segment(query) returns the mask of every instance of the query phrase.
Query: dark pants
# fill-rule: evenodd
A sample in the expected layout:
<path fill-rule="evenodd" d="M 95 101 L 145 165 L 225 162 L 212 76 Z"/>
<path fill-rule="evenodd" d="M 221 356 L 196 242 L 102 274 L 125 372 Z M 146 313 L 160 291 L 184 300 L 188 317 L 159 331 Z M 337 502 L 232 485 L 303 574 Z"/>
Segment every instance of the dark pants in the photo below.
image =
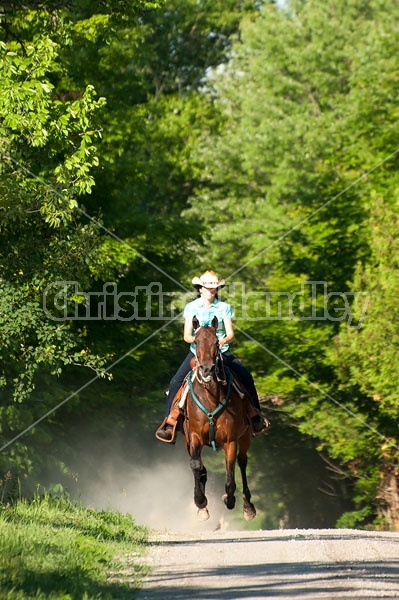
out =
<path fill-rule="evenodd" d="M 230 351 L 222 353 L 225 365 L 233 372 L 249 393 L 251 402 L 256 409 L 260 410 L 260 406 L 258 396 L 252 376 L 249 370 Z M 190 362 L 194 355 L 190 350 L 188 354 L 171 380 L 169 386 L 169 390 L 165 416 L 169 414 L 173 400 L 190 369 Z"/>

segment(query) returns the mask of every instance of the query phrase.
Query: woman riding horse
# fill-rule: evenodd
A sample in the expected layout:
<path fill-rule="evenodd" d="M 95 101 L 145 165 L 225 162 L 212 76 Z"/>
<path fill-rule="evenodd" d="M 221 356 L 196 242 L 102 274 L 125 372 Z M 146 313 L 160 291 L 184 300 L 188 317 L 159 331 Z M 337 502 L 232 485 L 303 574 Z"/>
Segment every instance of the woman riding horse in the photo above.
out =
<path fill-rule="evenodd" d="M 234 339 L 234 331 L 232 319 L 233 313 L 232 306 L 218 299 L 218 290 L 225 286 L 225 279 L 219 280 L 214 271 L 206 271 L 199 277 L 194 277 L 192 283 L 198 292 L 197 298 L 186 305 L 184 312 L 184 340 L 190 344 L 190 350 L 176 373 L 170 382 L 164 425 L 157 432 L 157 438 L 162 441 L 171 442 L 174 429 L 167 421 L 174 421 L 169 416 L 175 397 L 187 375 L 191 371 L 190 362 L 196 352 L 194 343 L 195 335 L 193 328 L 193 317 L 197 318 L 201 326 L 210 326 L 214 317 L 217 317 L 218 324 L 216 333 L 219 341 L 219 347 L 225 364 L 243 385 L 257 414 L 251 420 L 252 430 L 255 436 L 261 433 L 268 427 L 261 414 L 258 396 L 251 373 L 230 351 L 229 345 Z"/>
<path fill-rule="evenodd" d="M 190 458 L 190 464 L 194 478 L 194 502 L 198 509 L 197 516 L 202 520 L 209 518 L 208 503 L 206 494 L 207 470 L 202 459 L 202 449 L 207 445 L 216 450 L 224 450 L 226 471 L 225 492 L 222 498 L 228 510 L 234 509 L 236 502 L 236 491 L 235 468 L 238 462 L 241 474 L 242 485 L 243 515 L 246 520 L 253 520 L 256 515 L 256 509 L 251 500 L 251 493 L 248 485 L 247 474 L 248 452 L 251 440 L 246 402 L 235 383 L 231 372 L 223 368 L 219 355 L 219 342 L 216 333 L 219 321 L 215 315 L 210 326 L 201 326 L 196 318 L 193 319 L 193 327 L 195 331 L 196 365 L 187 380 L 187 393 L 184 405 L 183 435 Z"/>

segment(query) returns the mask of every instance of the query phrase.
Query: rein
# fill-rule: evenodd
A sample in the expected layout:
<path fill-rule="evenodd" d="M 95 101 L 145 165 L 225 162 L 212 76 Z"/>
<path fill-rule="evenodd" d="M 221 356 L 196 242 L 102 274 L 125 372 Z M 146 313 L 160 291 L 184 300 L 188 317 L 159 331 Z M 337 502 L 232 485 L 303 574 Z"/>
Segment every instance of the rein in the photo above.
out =
<path fill-rule="evenodd" d="M 194 393 L 191 374 L 194 372 L 191 370 L 188 380 L 188 384 L 190 393 L 193 399 L 196 404 L 208 418 L 209 422 L 209 431 L 210 443 L 214 451 L 216 451 L 215 436 L 215 423 L 214 418 L 218 413 L 224 409 L 229 399 L 232 379 L 231 371 L 227 371 L 227 389 L 225 397 L 223 401 L 218 404 L 214 410 L 210 412 L 201 402 Z"/>

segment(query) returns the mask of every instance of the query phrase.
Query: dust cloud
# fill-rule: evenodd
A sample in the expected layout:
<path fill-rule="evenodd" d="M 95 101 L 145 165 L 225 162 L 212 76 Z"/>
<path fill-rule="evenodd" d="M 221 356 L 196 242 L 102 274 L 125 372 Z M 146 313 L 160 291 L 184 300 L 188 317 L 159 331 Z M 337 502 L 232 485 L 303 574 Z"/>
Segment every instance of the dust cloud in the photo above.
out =
<path fill-rule="evenodd" d="M 209 520 L 203 521 L 199 520 L 193 498 L 194 484 L 188 455 L 182 443 L 173 447 L 154 441 L 159 447 L 143 460 L 142 451 L 137 452 L 140 456 L 140 465 L 115 452 L 109 453 L 106 460 L 101 459 L 101 466 L 91 463 L 90 474 L 81 470 L 79 485 L 80 502 L 97 509 L 115 510 L 125 514 L 131 514 L 137 523 L 158 531 L 207 531 L 228 529 L 234 524 L 221 498 L 224 491 L 224 475 L 211 473 L 204 457 L 204 461 L 208 469 L 208 479 L 206 493 L 208 500 Z M 241 497 L 237 489 L 237 504 Z M 234 512 L 241 512 L 239 504 Z M 235 531 L 239 527 L 234 522 Z M 224 457 L 220 456 L 223 463 Z"/>

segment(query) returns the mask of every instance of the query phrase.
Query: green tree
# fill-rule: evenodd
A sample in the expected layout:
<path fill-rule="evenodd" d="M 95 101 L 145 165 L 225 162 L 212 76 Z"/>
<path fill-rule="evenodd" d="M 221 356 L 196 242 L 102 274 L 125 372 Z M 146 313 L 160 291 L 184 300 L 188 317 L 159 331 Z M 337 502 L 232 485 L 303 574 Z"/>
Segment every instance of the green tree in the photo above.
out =
<path fill-rule="evenodd" d="M 67 15 L 59 11 L 51 12 L 54 7 L 25 2 L 22 7 L 12 3 L 0 10 L 0 43 L 1 61 L 0 110 L 1 172 L 0 187 L 1 239 L 0 258 L 1 318 L 0 427 L 5 444 L 26 429 L 25 440 L 18 441 L 3 455 L 2 471 L 15 466 L 25 475 L 32 471 L 39 472 L 41 464 L 48 459 L 37 452 L 42 442 L 51 439 L 48 427 L 38 433 L 32 429 L 34 423 L 54 407 L 54 398 L 65 391 L 55 380 L 66 367 L 88 367 L 98 378 L 105 375 L 106 354 L 98 355 L 88 345 L 86 327 L 75 327 L 72 322 L 53 319 L 53 282 L 78 280 L 81 285 L 89 287 L 92 280 L 92 268 L 101 243 L 97 226 L 87 219 L 78 199 L 90 193 L 94 184 L 93 169 L 98 166 L 96 143 L 100 137 L 99 114 L 106 101 L 98 97 L 92 85 L 86 85 L 67 98 L 58 95 L 53 81 L 64 70 L 60 61 L 61 50 L 70 43 L 70 27 Z M 61 8 L 65 3 L 57 3 L 56 8 Z M 33 432 L 37 439 L 32 443 Z"/>
<path fill-rule="evenodd" d="M 386 448 L 398 443 L 393 428 L 394 411 L 388 416 L 364 390 L 355 394 L 342 386 L 331 351 L 348 294 L 356 290 L 355 270 L 367 267 L 374 273 L 374 243 L 367 234 L 371 218 L 375 218 L 376 198 L 385 205 L 394 193 L 397 169 L 395 124 L 397 115 L 395 83 L 399 63 L 394 49 L 397 34 L 392 16 L 398 14 L 397 4 L 353 1 L 332 2 L 295 1 L 278 8 L 272 4 L 263 5 L 256 18 L 248 18 L 242 27 L 240 39 L 233 46 L 229 63 L 225 70 L 214 70 L 208 82 L 225 123 L 219 135 L 204 135 L 199 151 L 204 177 L 195 191 L 188 215 L 201 221 L 208 231 L 206 253 L 232 277 L 231 298 L 235 300 L 246 357 L 258 373 L 257 382 L 261 393 L 278 392 L 280 404 L 300 430 L 315 439 L 320 450 L 326 450 L 334 460 L 340 461 L 358 482 L 355 500 L 367 498 L 353 522 L 368 523 L 376 513 L 378 477 L 389 478 L 394 467 L 383 459 Z M 338 292 L 326 303 L 326 294 L 312 294 L 311 282 L 324 282 L 321 291 Z M 241 284 L 247 285 L 252 295 L 240 294 Z M 368 315 L 370 331 L 376 329 L 376 320 Z M 279 317 L 276 301 L 281 301 L 284 320 Z M 396 510 L 393 503 L 387 512 Z"/>
<path fill-rule="evenodd" d="M 131 292 L 154 281 L 161 283 L 170 295 L 169 304 L 175 301 L 176 288 L 185 291 L 187 263 L 198 249 L 199 231 L 196 223 L 182 219 L 180 214 L 199 176 L 190 154 L 202 127 L 216 128 L 213 104 L 198 91 L 209 68 L 225 60 L 231 34 L 236 32 L 243 11 L 254 11 L 253 2 L 171 2 L 161 10 L 153 11 L 156 2 L 85 1 L 77 3 L 29 1 L 9 4 L 1 9 L 1 37 L 5 60 L 1 89 L 3 125 L 1 201 L 5 216 L 2 242 L 4 324 L 4 416 L 1 420 L 5 440 L 11 438 L 70 396 L 71 400 L 34 429 L 8 448 L 3 470 L 18 462 L 24 473 L 32 472 L 36 477 L 56 461 L 59 471 L 67 472 L 69 460 L 74 454 L 73 426 L 94 414 L 94 428 L 103 434 L 112 418 L 117 429 L 125 427 L 127 410 L 130 405 L 160 395 L 179 357 L 172 349 L 181 331 L 171 327 L 156 333 L 163 323 L 145 320 L 130 322 L 90 322 L 79 328 L 72 321 L 56 322 L 43 313 L 43 291 L 52 313 L 58 281 L 77 282 L 80 292 L 100 291 L 104 282 L 116 282 L 119 292 Z M 116 379 L 112 389 L 105 384 L 88 383 L 87 371 L 75 367 L 83 364 L 95 370 L 90 377 L 100 376 L 113 361 L 121 361 L 111 370 Z M 66 308 L 70 317 L 79 298 L 75 294 Z M 157 334 L 156 345 L 144 343 Z M 51 457 L 44 455 L 51 440 Z M 51 315 L 62 317 L 63 309 Z"/>
<path fill-rule="evenodd" d="M 99 289 L 105 281 L 116 281 L 121 292 L 130 292 L 156 281 L 169 296 L 165 296 L 166 312 L 179 291 L 183 293 L 191 278 L 186 266 L 195 260 L 200 248 L 200 228 L 195 220 L 182 217 L 181 212 L 201 175 L 192 156 L 202 129 L 217 129 L 218 114 L 206 95 L 199 92 L 208 69 L 224 61 L 230 44 L 230 36 L 237 31 L 240 18 L 244 12 L 254 11 L 254 3 L 173 0 L 157 11 L 142 10 L 138 23 L 122 21 L 98 25 L 98 16 L 87 23 L 80 21 L 80 12 L 76 13 L 71 35 L 74 40 L 73 51 L 66 47 L 63 56 L 65 70 L 55 83 L 60 94 L 70 94 L 91 82 L 107 99 L 107 108 L 102 115 L 102 140 L 98 147 L 101 167 L 96 174 L 96 185 L 91 196 L 84 198 L 88 213 L 95 215 L 100 209 L 104 225 L 111 234 L 105 237 L 93 269 Z M 182 336 L 180 330 L 172 324 L 157 334 L 154 343 L 140 346 L 140 361 L 133 356 L 121 363 L 120 372 L 130 392 L 133 380 L 134 392 L 142 397 L 143 384 L 150 389 L 152 381 L 156 382 L 158 402 L 162 401 L 161 389 L 165 387 L 179 358 L 173 351 L 174 341 Z M 138 322 L 90 325 L 89 331 L 96 343 L 120 356 L 156 332 L 163 323 L 145 320 Z M 162 356 L 154 363 L 154 347 Z"/>
<path fill-rule="evenodd" d="M 399 529 L 398 434 L 398 419 L 399 415 L 398 388 L 395 374 L 397 370 L 398 320 L 397 295 L 399 271 L 397 258 L 398 222 L 398 207 L 396 197 L 397 185 L 393 186 L 390 198 L 385 190 L 384 196 L 376 196 L 370 220 L 370 243 L 373 251 L 370 261 L 365 265 L 358 265 L 354 280 L 354 287 L 367 298 L 367 313 L 361 316 L 358 306 L 356 317 L 364 319 L 362 327 L 357 329 L 341 329 L 331 353 L 338 370 L 341 387 L 348 396 L 360 398 L 366 408 L 364 418 L 386 437 L 377 445 L 373 444 L 373 452 L 366 448 L 368 436 L 363 435 L 354 446 L 352 461 L 353 468 L 363 475 L 357 486 L 357 493 L 360 518 L 365 506 L 376 504 L 377 515 L 393 529 Z"/>

